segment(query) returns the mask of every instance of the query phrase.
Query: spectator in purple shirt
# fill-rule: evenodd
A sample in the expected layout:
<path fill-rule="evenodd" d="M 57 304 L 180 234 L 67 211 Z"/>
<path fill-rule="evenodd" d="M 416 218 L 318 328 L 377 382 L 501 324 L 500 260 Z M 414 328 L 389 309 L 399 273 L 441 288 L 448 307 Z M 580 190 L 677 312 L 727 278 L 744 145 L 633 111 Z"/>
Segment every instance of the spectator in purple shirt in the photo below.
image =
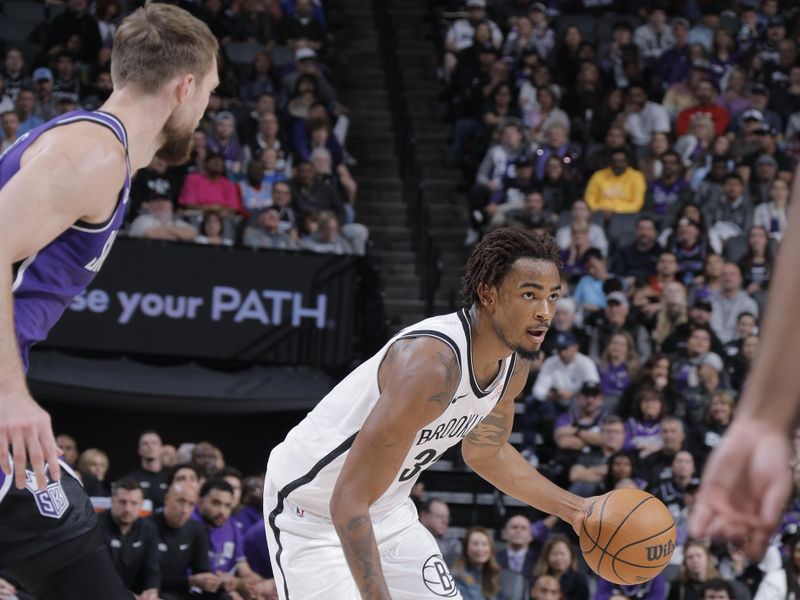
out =
<path fill-rule="evenodd" d="M 223 111 L 215 114 L 212 134 L 207 138 L 208 151 L 221 154 L 225 161 L 226 175 L 230 178 L 236 180 L 242 175 L 243 165 L 243 150 L 236 136 L 236 123 L 233 114 L 227 111 Z"/>
<path fill-rule="evenodd" d="M 253 524 L 246 532 L 244 538 L 244 551 L 248 563 L 255 572 L 262 577 L 268 580 L 274 580 L 273 573 L 269 555 L 265 529 L 265 520 L 262 518 L 253 523 Z"/>
<path fill-rule="evenodd" d="M 587 451 L 598 448 L 603 444 L 600 433 L 602 422 L 607 415 L 603 408 L 603 399 L 599 385 L 595 382 L 590 381 L 583 384 L 577 396 L 577 407 L 564 412 L 556 419 L 554 427 L 554 440 L 561 451 Z"/>
<path fill-rule="evenodd" d="M 630 333 L 624 330 L 619 330 L 612 334 L 602 354 L 599 366 L 600 388 L 603 395 L 609 397 L 618 398 L 636 376 L 639 365 L 639 358 L 634 341 Z"/>
<path fill-rule="evenodd" d="M 248 589 L 260 578 L 250 569 L 244 554 L 243 535 L 230 517 L 232 512 L 234 491 L 228 482 L 223 479 L 211 479 L 204 484 L 200 491 L 201 502 L 191 518 L 204 524 L 208 536 L 210 565 L 213 572 L 223 577 L 225 589 L 229 592 Z"/>
<path fill-rule="evenodd" d="M 667 597 L 667 584 L 663 575 L 659 574 L 653 579 L 643 584 L 626 586 L 614 584 L 598 577 L 597 589 L 594 596 L 594 600 L 607 600 L 625 598 L 633 598 L 645 600 L 665 600 Z"/>
<path fill-rule="evenodd" d="M 649 184 L 645 199 L 645 208 L 662 218 L 666 217 L 670 212 L 690 199 L 691 193 L 688 183 L 683 175 L 683 166 L 680 156 L 674 150 L 669 150 L 661 156 L 662 174 Z"/>
<path fill-rule="evenodd" d="M 625 423 L 625 429 L 626 439 L 624 449 L 628 451 L 634 451 L 638 453 L 640 458 L 644 458 L 660 449 L 664 443 L 661 437 L 661 420 L 665 414 L 665 404 L 663 393 L 653 387 L 646 387 L 641 390 L 638 402 L 634 403 L 632 415 Z"/>
<path fill-rule="evenodd" d="M 252 526 L 262 518 L 263 492 L 263 477 L 255 476 L 249 476 L 244 479 L 242 483 L 242 488 L 241 503 L 238 510 L 231 518 L 239 524 L 243 532 L 248 532 Z"/>

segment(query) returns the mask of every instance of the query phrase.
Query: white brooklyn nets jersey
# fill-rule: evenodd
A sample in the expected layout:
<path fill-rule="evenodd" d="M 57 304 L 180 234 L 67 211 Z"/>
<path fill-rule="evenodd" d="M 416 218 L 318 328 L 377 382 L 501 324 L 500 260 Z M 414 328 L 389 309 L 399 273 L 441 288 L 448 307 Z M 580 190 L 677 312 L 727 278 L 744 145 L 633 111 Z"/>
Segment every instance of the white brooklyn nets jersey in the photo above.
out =
<path fill-rule="evenodd" d="M 473 373 L 471 333 L 466 311 L 462 309 L 456 313 L 430 318 L 408 327 L 393 338 L 375 355 L 352 372 L 328 394 L 288 435 L 286 440 L 273 449 L 268 462 L 267 473 L 282 497 L 305 510 L 330 518 L 329 505 L 333 489 L 352 443 L 379 397 L 378 371 L 385 354 L 392 343 L 399 339 L 424 336 L 434 337 L 448 344 L 455 354 L 461 369 L 459 385 L 452 400 L 441 416 L 419 430 L 397 476 L 386 491 L 369 509 L 373 518 L 385 514 L 405 501 L 421 472 L 438 459 L 449 448 L 466 436 L 499 402 L 507 388 L 513 373 L 516 355 L 505 358 L 495 380 L 485 389 L 480 388 Z"/>

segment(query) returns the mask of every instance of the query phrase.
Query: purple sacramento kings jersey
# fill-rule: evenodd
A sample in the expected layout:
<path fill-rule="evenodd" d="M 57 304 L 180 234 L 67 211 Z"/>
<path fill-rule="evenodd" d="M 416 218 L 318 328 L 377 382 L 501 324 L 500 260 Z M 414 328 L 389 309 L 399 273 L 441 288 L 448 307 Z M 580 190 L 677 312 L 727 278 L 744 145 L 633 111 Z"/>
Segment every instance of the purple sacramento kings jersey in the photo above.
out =
<path fill-rule="evenodd" d="M 127 134 L 121 122 L 111 114 L 102 112 L 75 111 L 60 116 L 24 134 L 0 156 L 0 189 L 19 171 L 21 156 L 42 134 L 56 127 L 82 121 L 93 122 L 108 128 L 114 133 L 126 149 L 126 175 L 124 184 L 119 193 L 115 211 L 105 223 L 93 224 L 78 221 L 37 253 L 27 258 L 19 265 L 13 285 L 15 331 L 24 367 L 28 369 L 28 352 L 35 343 L 44 339 L 73 299 L 85 290 L 101 267 L 111 248 L 124 219 L 129 197 L 131 178 L 130 163 L 127 154 Z"/>

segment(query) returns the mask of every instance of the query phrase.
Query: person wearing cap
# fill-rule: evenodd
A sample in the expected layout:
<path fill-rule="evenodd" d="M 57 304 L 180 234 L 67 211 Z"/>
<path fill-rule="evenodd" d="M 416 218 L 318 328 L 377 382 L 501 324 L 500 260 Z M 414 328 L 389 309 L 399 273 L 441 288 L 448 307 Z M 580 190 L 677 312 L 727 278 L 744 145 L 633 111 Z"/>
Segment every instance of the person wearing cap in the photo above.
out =
<path fill-rule="evenodd" d="M 269 207 L 259 211 L 256 215 L 253 223 L 245 228 L 242 241 L 243 245 L 254 248 L 296 249 L 300 246 L 289 233 L 280 230 L 280 213 L 276 207 Z"/>
<path fill-rule="evenodd" d="M 764 122 L 776 131 L 783 131 L 783 120 L 770 106 L 770 93 L 766 86 L 761 84 L 757 84 L 750 87 L 750 99 L 752 108 L 759 111 L 762 114 Z"/>
<path fill-rule="evenodd" d="M 309 76 L 313 78 L 316 85 L 316 97 L 340 118 L 344 116 L 347 108 L 339 103 L 335 88 L 330 82 L 328 75 L 318 62 L 318 54 L 310 47 L 299 47 L 294 56 L 296 68 L 281 78 L 281 88 L 283 92 L 282 101 L 287 102 L 286 94 L 295 89 L 299 78 L 305 76 Z M 326 119 L 330 115 L 324 115 Z"/>
<path fill-rule="evenodd" d="M 602 445 L 602 440 L 600 435 L 601 425 L 607 414 L 603 406 L 603 395 L 599 384 L 595 382 L 587 382 L 582 385 L 577 395 L 577 405 L 560 414 L 555 421 L 554 430 L 554 440 L 560 451 L 561 458 L 570 458 L 575 459 L 579 453 L 588 452 Z"/>
<path fill-rule="evenodd" d="M 695 105 L 689 108 L 684 109 L 679 113 L 676 121 L 675 130 L 676 135 L 682 136 L 688 133 L 690 124 L 694 115 L 699 113 L 710 115 L 717 135 L 721 135 L 725 133 L 728 127 L 730 120 L 730 116 L 726 109 L 716 104 L 715 101 L 718 91 L 716 84 L 709 80 L 703 80 L 694 85 L 694 93 L 696 101 Z"/>
<path fill-rule="evenodd" d="M 603 353 L 614 333 L 620 330 L 626 331 L 634 341 L 634 351 L 643 361 L 649 356 L 652 350 L 652 345 L 649 332 L 630 311 L 630 304 L 626 295 L 619 289 L 614 289 L 605 296 L 604 302 L 605 306 L 602 311 L 598 311 L 588 316 L 584 321 L 584 327 L 588 335 L 588 342 L 585 346 L 588 355 L 595 361 L 600 361 Z"/>
<path fill-rule="evenodd" d="M 625 150 L 617 149 L 611 152 L 611 165 L 594 173 L 589 180 L 584 197 L 591 211 L 602 211 L 607 214 L 616 213 L 637 213 L 643 208 L 646 188 L 645 176 L 639 171 L 630 166 L 629 156 Z"/>
<path fill-rule="evenodd" d="M 294 0 L 294 11 L 290 14 L 283 16 L 280 21 L 282 38 L 286 41 L 291 50 L 301 46 L 308 46 L 317 51 L 321 50 L 324 44 L 326 36 L 326 28 L 322 21 L 315 13 L 313 0 Z"/>
<path fill-rule="evenodd" d="M 666 51 L 675 46 L 675 39 L 673 35 L 671 26 L 666 21 L 666 13 L 663 7 L 659 5 L 653 5 L 648 12 L 647 23 L 636 28 L 634 35 L 634 43 L 638 46 L 640 53 L 648 63 L 653 63 Z"/>
<path fill-rule="evenodd" d="M 788 183 L 792 183 L 793 160 L 778 146 L 777 139 L 778 132 L 766 123 L 764 123 L 754 130 L 757 137 L 758 150 L 745 156 L 738 170 L 744 180 L 748 183 L 756 167 L 758 159 L 765 155 L 773 158 L 777 164 L 778 176 Z"/>
<path fill-rule="evenodd" d="M 198 231 L 194 226 L 176 216 L 173 211 L 173 201 L 166 193 L 153 190 L 149 196 L 145 212 L 134 219 L 128 231 L 128 235 L 133 238 L 138 238 L 173 241 L 192 241 L 197 237 Z"/>
<path fill-rule="evenodd" d="M 33 114 L 46 121 L 52 119 L 57 113 L 56 99 L 53 93 L 54 85 L 53 87 L 54 77 L 52 71 L 45 67 L 40 67 L 35 70 L 32 77 L 37 98 L 37 103 Z"/>
<path fill-rule="evenodd" d="M 532 391 L 533 398 L 542 402 L 549 402 L 560 408 L 568 406 L 570 401 L 585 383 L 590 382 L 599 383 L 599 375 L 595 363 L 587 356 L 579 352 L 579 346 L 576 338 L 571 332 L 560 332 L 555 338 L 556 354 L 545 359 Z"/>

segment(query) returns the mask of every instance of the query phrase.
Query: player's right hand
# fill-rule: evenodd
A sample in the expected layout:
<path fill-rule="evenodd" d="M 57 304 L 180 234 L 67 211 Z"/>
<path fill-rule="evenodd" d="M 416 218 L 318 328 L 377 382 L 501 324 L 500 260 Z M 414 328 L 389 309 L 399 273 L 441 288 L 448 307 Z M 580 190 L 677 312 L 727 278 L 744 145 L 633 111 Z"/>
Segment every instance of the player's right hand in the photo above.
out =
<path fill-rule="evenodd" d="M 738 416 L 728 430 L 720 444 L 711 455 L 701 479 L 701 486 L 689 523 L 690 536 L 703 539 L 716 538 L 726 539 L 740 545 L 750 559 L 759 560 L 763 556 L 771 537 L 775 532 L 791 490 L 791 480 L 789 464 L 790 452 L 788 436 L 784 428 L 755 419 Z"/>
<path fill-rule="evenodd" d="M 47 482 L 44 468 L 47 464 L 50 480 L 60 480 L 60 470 L 58 459 L 61 453 L 56 444 L 49 414 L 40 407 L 26 391 L 9 394 L 0 394 L 0 467 L 6 475 L 10 475 L 9 446 L 12 454 L 16 488 L 21 489 L 25 487 L 25 471 L 27 463 L 31 465 L 36 476 L 39 489 L 45 489 Z"/>

